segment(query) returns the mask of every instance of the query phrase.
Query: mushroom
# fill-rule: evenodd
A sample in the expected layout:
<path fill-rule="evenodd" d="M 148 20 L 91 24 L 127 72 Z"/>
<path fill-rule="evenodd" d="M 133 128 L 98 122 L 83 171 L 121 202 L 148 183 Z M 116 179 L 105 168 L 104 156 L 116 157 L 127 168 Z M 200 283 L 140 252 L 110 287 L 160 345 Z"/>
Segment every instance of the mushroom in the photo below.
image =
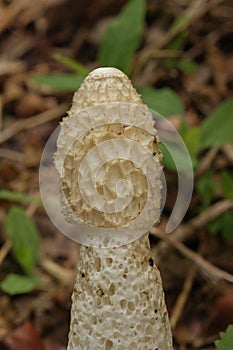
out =
<path fill-rule="evenodd" d="M 76 227 L 77 234 L 72 238 L 81 243 L 75 286 L 73 291 L 68 350 L 111 350 L 172 350 L 172 338 L 160 274 L 154 262 L 149 243 L 148 232 L 155 222 L 159 222 L 161 194 L 161 157 L 157 146 L 155 129 L 151 113 L 138 94 L 125 74 L 114 68 L 100 68 L 90 72 L 74 96 L 72 106 L 67 117 L 63 119 L 57 142 L 57 150 L 55 156 L 55 165 L 60 177 L 62 210 L 67 221 Z"/>

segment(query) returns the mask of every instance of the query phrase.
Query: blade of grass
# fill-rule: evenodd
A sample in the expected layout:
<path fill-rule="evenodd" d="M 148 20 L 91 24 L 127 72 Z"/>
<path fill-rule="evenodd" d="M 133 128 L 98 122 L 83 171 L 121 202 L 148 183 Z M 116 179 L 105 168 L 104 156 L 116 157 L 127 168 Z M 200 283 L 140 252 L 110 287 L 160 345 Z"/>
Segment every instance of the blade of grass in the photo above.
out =
<path fill-rule="evenodd" d="M 55 74 L 50 74 L 33 76 L 31 80 L 35 83 L 40 84 L 38 85 L 43 85 L 52 89 L 55 91 L 68 92 L 73 92 L 79 88 L 84 78 L 84 76 L 78 73 L 59 73 Z"/>
<path fill-rule="evenodd" d="M 34 203 L 40 206 L 42 206 L 42 201 L 32 196 L 26 195 L 28 194 L 13 191 L 5 190 L 0 190 L 0 199 L 14 201 L 22 202 L 23 203 Z"/>
<path fill-rule="evenodd" d="M 82 74 L 84 76 L 88 75 L 89 74 L 89 70 L 84 66 L 78 62 L 68 57 L 62 55 L 58 53 L 56 53 L 53 55 L 54 59 L 63 64 L 75 72 Z"/>

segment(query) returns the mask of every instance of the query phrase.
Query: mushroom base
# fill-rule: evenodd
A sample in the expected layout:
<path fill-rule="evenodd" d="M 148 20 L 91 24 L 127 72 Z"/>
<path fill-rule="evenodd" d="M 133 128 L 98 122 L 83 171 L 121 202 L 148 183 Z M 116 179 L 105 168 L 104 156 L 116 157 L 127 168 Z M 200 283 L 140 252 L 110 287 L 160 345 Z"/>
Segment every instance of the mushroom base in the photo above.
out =
<path fill-rule="evenodd" d="M 130 244 L 116 248 L 103 249 L 81 246 L 80 251 L 80 256 L 77 268 L 77 276 L 72 297 L 71 321 L 68 346 L 68 350 L 145 350 L 173 350 L 172 338 L 160 274 L 152 259 L 148 234 Z"/>

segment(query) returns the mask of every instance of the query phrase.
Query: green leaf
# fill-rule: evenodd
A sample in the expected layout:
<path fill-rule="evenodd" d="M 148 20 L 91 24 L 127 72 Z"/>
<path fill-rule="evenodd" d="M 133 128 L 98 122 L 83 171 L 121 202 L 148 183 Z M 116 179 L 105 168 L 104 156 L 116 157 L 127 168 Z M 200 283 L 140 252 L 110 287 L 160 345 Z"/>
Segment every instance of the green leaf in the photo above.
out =
<path fill-rule="evenodd" d="M 33 276 L 26 276 L 15 274 L 11 273 L 13 274 L 9 274 L 1 283 L 0 286 L 3 292 L 13 295 L 22 294 L 30 292 L 37 286 L 38 286 L 38 279 Z"/>
<path fill-rule="evenodd" d="M 180 14 L 172 24 L 169 29 L 170 31 L 174 31 L 175 30 L 179 27 L 186 23 L 189 19 L 188 15 L 184 12 Z"/>
<path fill-rule="evenodd" d="M 214 171 L 210 170 L 205 173 L 202 176 L 198 181 L 197 184 L 197 188 L 199 192 L 202 199 L 202 209 L 207 208 L 211 202 L 214 197 L 215 191 L 215 185 L 214 181 L 213 172 Z"/>
<path fill-rule="evenodd" d="M 75 72 L 80 73 L 84 76 L 88 75 L 89 74 L 89 70 L 84 66 L 78 62 L 68 57 L 62 55 L 58 53 L 55 53 L 53 56 L 57 61 L 63 64 Z"/>
<path fill-rule="evenodd" d="M 171 42 L 168 47 L 169 47 L 170 50 L 181 50 L 184 45 L 185 41 L 186 41 L 187 35 L 188 34 L 187 31 L 184 31 L 182 32 L 175 37 Z"/>
<path fill-rule="evenodd" d="M 233 225 L 233 212 L 231 211 L 222 214 L 221 219 L 222 228 L 221 232 L 220 232 L 224 239 L 225 237 L 226 241 L 228 239 L 232 239 L 233 237 L 233 233 L 232 229 Z"/>
<path fill-rule="evenodd" d="M 233 325 L 229 325 L 225 333 L 224 332 L 220 332 L 220 340 L 215 341 L 215 344 L 217 348 L 217 350 L 232 350 L 233 348 Z"/>
<path fill-rule="evenodd" d="M 162 115 L 164 116 L 179 115 L 183 114 L 184 110 L 184 105 L 182 99 L 173 90 L 169 88 L 155 89 L 149 86 L 138 87 L 138 91 L 142 96 L 142 98 L 143 102 L 149 106 L 149 108 L 153 109 L 158 112 Z"/>
<path fill-rule="evenodd" d="M 39 254 L 39 235 L 33 220 L 25 214 L 25 213 L 20 207 L 14 206 L 10 210 L 7 216 L 6 223 L 6 231 L 12 243 L 12 251 L 15 258 L 27 274 L 33 274 L 35 266 L 38 260 Z"/>
<path fill-rule="evenodd" d="M 231 212 L 226 212 L 222 214 L 222 215 L 208 223 L 207 228 L 208 226 L 208 231 L 213 234 L 217 234 L 219 233 L 223 238 L 228 239 L 232 239 L 233 237 L 233 233 L 232 229 L 233 225 L 233 213 Z"/>
<path fill-rule="evenodd" d="M 201 148 L 204 149 L 216 145 L 222 145 L 226 143 L 230 143 L 233 142 L 233 99 L 227 100 L 218 105 L 210 115 L 202 122 L 201 127 Z"/>
<path fill-rule="evenodd" d="M 34 76 L 32 77 L 32 81 L 40 85 L 46 86 L 51 88 L 56 91 L 68 92 L 72 92 L 78 89 L 80 86 L 84 78 L 84 75 L 77 74 L 73 73 L 61 73 L 57 74 L 53 74 L 41 75 Z"/>
<path fill-rule="evenodd" d="M 164 143 L 159 141 L 158 146 L 163 155 L 163 157 L 162 161 L 164 166 L 169 169 L 174 171 L 184 171 L 188 175 L 191 169 L 189 167 L 189 163 L 187 163 L 186 153 L 184 153 L 184 150 L 181 144 L 173 142 L 168 142 Z"/>
<path fill-rule="evenodd" d="M 38 199 L 34 197 L 27 195 L 23 193 L 16 192 L 7 190 L 0 190 L 0 199 L 15 201 L 18 201 L 24 203 L 34 203 L 39 205 L 43 205 L 42 204 L 41 200 Z"/>
<path fill-rule="evenodd" d="M 224 198 L 233 200 L 233 175 L 226 171 L 221 172 L 220 183 L 222 191 Z"/>
<path fill-rule="evenodd" d="M 125 71 L 129 68 L 133 56 L 139 45 L 141 34 L 142 33 L 146 7 L 145 4 L 145 0 L 130 0 L 123 8 L 118 16 L 111 22 L 104 35 L 101 41 L 100 49 L 99 54 L 99 58 L 101 65 L 106 66 L 112 66 Z"/>
<path fill-rule="evenodd" d="M 200 131 L 199 127 L 188 127 L 185 132 L 181 134 L 182 137 L 185 143 L 190 155 L 192 160 L 193 166 L 196 166 L 198 161 L 198 160 L 197 156 L 200 148 Z"/>
<path fill-rule="evenodd" d="M 177 61 L 177 68 L 178 68 L 185 74 L 190 75 L 196 72 L 197 66 L 195 62 L 191 60 L 185 59 L 180 59 L 178 60 Z"/>
<path fill-rule="evenodd" d="M 169 152 L 162 142 L 160 142 L 159 141 L 158 146 L 163 155 L 162 162 L 165 167 L 170 170 L 176 170 L 176 166 L 174 161 Z"/>

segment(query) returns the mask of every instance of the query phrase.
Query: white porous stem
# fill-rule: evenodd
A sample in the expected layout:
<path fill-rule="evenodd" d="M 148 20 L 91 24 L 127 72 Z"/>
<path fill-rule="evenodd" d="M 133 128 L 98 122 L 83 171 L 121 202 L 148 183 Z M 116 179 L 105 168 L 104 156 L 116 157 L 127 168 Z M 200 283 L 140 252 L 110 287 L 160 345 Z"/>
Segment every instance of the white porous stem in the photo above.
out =
<path fill-rule="evenodd" d="M 147 234 L 131 244 L 116 248 L 102 249 L 81 246 L 77 275 L 72 298 L 71 325 L 68 350 L 83 349 L 108 350 L 112 349 L 123 350 L 172 350 L 172 339 L 160 274 L 152 258 Z"/>
<path fill-rule="evenodd" d="M 68 350 L 172 350 L 172 339 L 160 275 L 152 259 L 147 232 L 151 225 L 151 217 L 153 223 L 159 220 L 159 213 L 161 181 L 160 155 L 155 138 L 156 134 L 151 115 L 127 77 L 115 68 L 101 68 L 90 73 L 74 96 L 73 103 L 68 116 L 63 121 L 57 144 L 57 152 L 55 156 L 55 164 L 61 179 L 61 200 L 63 204 L 63 212 L 68 221 L 80 225 L 78 235 L 81 243 L 80 254 L 77 270 L 77 277 L 72 298 L 72 306 Z"/>

